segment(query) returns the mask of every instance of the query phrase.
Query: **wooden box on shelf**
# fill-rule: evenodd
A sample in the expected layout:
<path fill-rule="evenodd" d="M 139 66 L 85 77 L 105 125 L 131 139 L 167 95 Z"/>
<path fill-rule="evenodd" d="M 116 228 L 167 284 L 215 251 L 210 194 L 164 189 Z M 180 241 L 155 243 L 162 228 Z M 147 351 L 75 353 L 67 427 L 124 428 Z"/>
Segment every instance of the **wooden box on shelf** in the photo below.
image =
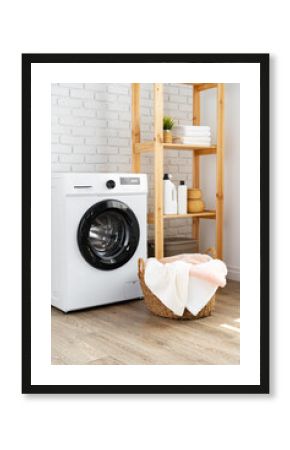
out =
<path fill-rule="evenodd" d="M 186 253 L 196 253 L 198 250 L 198 242 L 192 238 L 180 237 L 169 237 L 164 240 L 164 256 L 166 257 L 173 256 Z M 155 253 L 155 245 L 154 240 L 148 240 L 148 257 L 154 257 Z"/>

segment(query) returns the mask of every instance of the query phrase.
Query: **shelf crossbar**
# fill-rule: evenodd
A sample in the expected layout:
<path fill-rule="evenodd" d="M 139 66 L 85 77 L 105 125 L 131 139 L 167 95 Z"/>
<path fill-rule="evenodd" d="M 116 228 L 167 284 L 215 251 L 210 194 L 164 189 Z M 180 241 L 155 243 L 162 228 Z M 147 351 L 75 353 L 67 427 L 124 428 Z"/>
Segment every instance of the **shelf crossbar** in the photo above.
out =
<path fill-rule="evenodd" d="M 216 154 L 216 145 L 206 146 L 208 147 L 202 146 L 189 144 L 185 144 L 173 143 L 171 144 L 165 143 L 162 144 L 164 150 L 187 150 L 196 152 L 200 155 Z M 139 153 L 148 152 L 153 152 L 155 148 L 155 144 L 154 141 L 146 141 L 148 142 L 139 143 L 135 144 L 135 152 L 139 154 Z"/>
<path fill-rule="evenodd" d="M 214 219 L 216 218 L 216 214 L 215 210 L 205 210 L 205 211 L 198 213 L 177 214 L 163 214 L 163 218 L 164 220 L 175 219 L 188 219 L 192 218 L 207 219 Z M 148 217 L 148 223 L 150 224 L 154 224 L 154 213 L 149 213 L 147 219 Z"/>

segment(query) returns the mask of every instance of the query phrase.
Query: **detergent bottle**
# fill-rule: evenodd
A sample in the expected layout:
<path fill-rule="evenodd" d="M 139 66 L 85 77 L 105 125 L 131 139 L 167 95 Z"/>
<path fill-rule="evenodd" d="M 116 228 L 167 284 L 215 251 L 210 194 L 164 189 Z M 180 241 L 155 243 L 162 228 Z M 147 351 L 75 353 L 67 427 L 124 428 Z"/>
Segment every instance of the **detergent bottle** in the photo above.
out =
<path fill-rule="evenodd" d="M 163 191 L 164 203 L 163 201 L 164 209 L 164 214 L 177 214 L 177 192 L 176 187 L 172 181 L 170 180 L 171 176 L 170 174 L 164 174 L 163 181 Z"/>
<path fill-rule="evenodd" d="M 178 214 L 183 215 L 187 214 L 187 187 L 184 180 L 182 180 L 179 185 L 178 188 Z"/>

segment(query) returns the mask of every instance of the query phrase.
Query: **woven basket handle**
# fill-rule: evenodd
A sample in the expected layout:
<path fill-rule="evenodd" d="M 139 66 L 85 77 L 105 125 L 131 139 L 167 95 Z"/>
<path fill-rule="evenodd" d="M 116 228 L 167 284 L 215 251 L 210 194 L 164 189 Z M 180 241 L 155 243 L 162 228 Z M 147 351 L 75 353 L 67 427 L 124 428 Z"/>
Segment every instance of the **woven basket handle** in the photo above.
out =
<path fill-rule="evenodd" d="M 144 260 L 141 258 L 139 258 L 138 261 L 138 270 L 139 276 L 143 274 L 144 274 L 145 264 Z"/>
<path fill-rule="evenodd" d="M 216 249 L 212 247 L 209 248 L 204 252 L 213 258 L 216 259 L 217 257 Z"/>

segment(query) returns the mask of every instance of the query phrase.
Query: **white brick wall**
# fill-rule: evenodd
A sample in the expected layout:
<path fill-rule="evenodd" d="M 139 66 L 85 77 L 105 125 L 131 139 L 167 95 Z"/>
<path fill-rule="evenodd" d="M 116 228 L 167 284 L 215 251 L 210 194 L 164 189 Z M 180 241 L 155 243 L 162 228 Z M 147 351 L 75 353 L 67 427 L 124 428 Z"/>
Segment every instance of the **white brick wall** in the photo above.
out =
<path fill-rule="evenodd" d="M 131 84 L 72 84 L 53 84 L 51 89 L 52 109 L 51 141 L 52 151 L 52 172 L 64 171 L 83 172 L 131 172 Z M 172 115 L 178 124 L 191 124 L 192 112 L 192 89 L 188 87 L 170 84 L 164 86 L 164 114 Z M 166 151 L 164 171 L 172 174 L 174 181 L 185 180 L 189 187 L 192 183 L 192 152 Z M 152 84 L 142 84 L 141 91 L 141 133 L 143 141 L 152 139 L 153 119 Z M 165 221 L 165 236 L 190 236 L 191 224 L 190 220 Z M 147 173 L 149 182 L 150 192 L 148 203 L 149 210 L 153 210 L 153 160 L 151 154 L 144 154 L 142 158 L 142 172 Z M 150 225 L 148 234 L 152 235 L 153 229 Z"/>

